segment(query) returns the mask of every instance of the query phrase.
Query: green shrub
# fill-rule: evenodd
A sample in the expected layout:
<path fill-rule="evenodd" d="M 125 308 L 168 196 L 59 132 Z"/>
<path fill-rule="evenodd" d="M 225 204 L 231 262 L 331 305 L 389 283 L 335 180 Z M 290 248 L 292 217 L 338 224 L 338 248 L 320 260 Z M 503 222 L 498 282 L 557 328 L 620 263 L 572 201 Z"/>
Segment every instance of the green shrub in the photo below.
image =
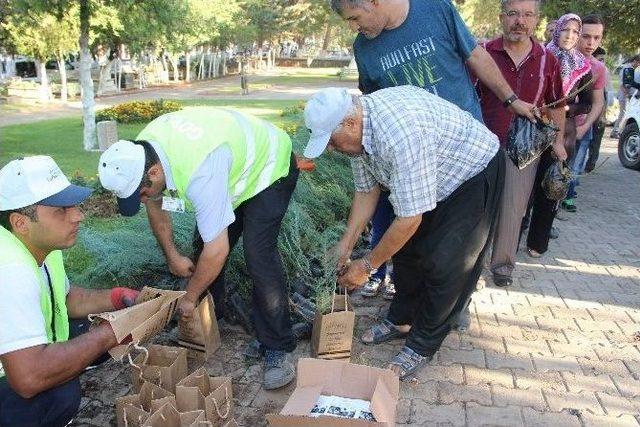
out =
<path fill-rule="evenodd" d="M 148 122 L 164 114 L 180 110 L 183 106 L 179 103 L 174 101 L 166 101 L 161 99 L 153 101 L 138 101 L 121 104 L 105 109 L 101 110 L 96 113 L 96 121 L 116 120 L 119 123 L 135 123 Z"/>

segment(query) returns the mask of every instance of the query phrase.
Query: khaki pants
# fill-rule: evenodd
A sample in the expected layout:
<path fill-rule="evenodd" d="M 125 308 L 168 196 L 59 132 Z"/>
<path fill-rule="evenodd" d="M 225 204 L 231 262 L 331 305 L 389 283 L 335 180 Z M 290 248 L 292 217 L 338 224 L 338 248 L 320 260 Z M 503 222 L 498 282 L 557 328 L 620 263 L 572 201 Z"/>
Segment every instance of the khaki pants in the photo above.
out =
<path fill-rule="evenodd" d="M 496 229 L 495 230 L 491 260 L 491 272 L 511 277 L 515 264 L 515 258 L 518 247 L 519 236 L 523 218 L 525 214 L 535 179 L 539 161 L 538 158 L 522 170 L 518 169 L 508 157 L 506 162 L 504 186 Z"/>

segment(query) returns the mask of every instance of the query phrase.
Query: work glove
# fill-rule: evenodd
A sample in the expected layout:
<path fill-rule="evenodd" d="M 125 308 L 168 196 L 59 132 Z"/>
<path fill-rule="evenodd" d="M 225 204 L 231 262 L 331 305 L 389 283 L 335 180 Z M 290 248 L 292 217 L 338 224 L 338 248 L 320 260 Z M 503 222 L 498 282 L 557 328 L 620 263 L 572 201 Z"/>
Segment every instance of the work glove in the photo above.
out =
<path fill-rule="evenodd" d="M 134 305 L 137 297 L 139 293 L 139 291 L 124 287 L 116 287 L 111 290 L 110 296 L 111 302 L 113 306 L 116 310 L 122 309 Z"/>

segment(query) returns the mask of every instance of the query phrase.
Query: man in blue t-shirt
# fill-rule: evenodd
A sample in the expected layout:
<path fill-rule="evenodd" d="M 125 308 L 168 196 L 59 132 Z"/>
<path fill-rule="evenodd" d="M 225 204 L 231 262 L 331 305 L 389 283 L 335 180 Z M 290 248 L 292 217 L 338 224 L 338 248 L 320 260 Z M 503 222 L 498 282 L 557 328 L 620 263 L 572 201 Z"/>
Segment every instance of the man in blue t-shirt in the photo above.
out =
<path fill-rule="evenodd" d="M 472 114 L 477 120 L 482 121 L 481 111 L 477 94 L 473 86 L 467 67 L 515 114 L 526 116 L 534 120 L 533 105 L 519 100 L 486 50 L 478 45 L 450 0 L 331 0 L 331 7 L 347 21 L 351 29 L 359 32 L 353 47 L 359 74 L 359 88 L 365 95 L 384 88 L 409 84 L 423 88 L 453 103 Z M 372 220 L 372 245 L 380 240 L 392 221 L 390 203 L 382 193 Z M 378 288 L 385 277 L 384 265 L 370 280 L 363 289 L 364 296 L 376 296 Z M 461 329 L 467 329 L 468 319 L 468 306 L 460 313 L 451 313 L 451 323 Z M 413 296 L 403 294 L 403 289 L 398 288 L 392 304 L 402 304 L 402 300 Z M 379 341 L 381 337 L 373 337 L 369 330 L 362 338 L 366 343 Z M 408 330 L 411 325 L 395 325 L 402 331 Z"/>

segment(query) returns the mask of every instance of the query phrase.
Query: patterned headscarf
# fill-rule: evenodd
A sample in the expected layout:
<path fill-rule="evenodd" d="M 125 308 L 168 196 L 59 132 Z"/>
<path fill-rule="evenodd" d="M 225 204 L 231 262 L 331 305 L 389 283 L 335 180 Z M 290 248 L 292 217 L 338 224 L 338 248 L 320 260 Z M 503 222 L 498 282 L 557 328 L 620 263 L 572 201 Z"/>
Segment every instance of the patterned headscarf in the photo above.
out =
<path fill-rule="evenodd" d="M 575 46 L 572 49 L 566 50 L 560 48 L 558 43 L 562 32 L 567 26 L 569 22 L 573 20 L 578 22 L 579 26 L 579 34 L 582 30 L 582 21 L 578 15 L 569 13 L 564 15 L 558 19 L 553 35 L 553 40 L 545 47 L 558 58 L 560 65 L 563 84 L 563 91 L 565 95 L 569 94 L 579 80 L 591 70 L 591 63 L 583 54 L 579 52 Z"/>

